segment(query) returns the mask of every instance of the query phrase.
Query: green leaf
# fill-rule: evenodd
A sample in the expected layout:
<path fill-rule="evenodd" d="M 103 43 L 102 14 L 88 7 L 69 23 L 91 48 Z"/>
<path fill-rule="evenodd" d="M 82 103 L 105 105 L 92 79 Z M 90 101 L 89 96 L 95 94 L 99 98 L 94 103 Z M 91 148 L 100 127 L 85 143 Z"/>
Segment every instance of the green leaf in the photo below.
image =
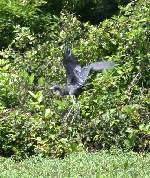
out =
<path fill-rule="evenodd" d="M 43 101 L 43 95 L 42 91 L 38 91 L 36 94 L 37 101 L 40 103 Z"/>
<path fill-rule="evenodd" d="M 37 98 L 35 94 L 33 92 L 29 91 L 28 92 L 32 97 L 36 99 Z"/>
<path fill-rule="evenodd" d="M 34 78 L 34 74 L 31 74 L 31 76 L 29 76 L 29 84 L 32 85 L 35 77 Z"/>
<path fill-rule="evenodd" d="M 40 77 L 38 81 L 38 83 L 41 87 L 42 86 L 45 84 L 45 78 L 44 77 Z"/>
<path fill-rule="evenodd" d="M 51 111 L 48 107 L 48 109 L 45 109 L 45 117 L 51 116 L 50 115 Z"/>

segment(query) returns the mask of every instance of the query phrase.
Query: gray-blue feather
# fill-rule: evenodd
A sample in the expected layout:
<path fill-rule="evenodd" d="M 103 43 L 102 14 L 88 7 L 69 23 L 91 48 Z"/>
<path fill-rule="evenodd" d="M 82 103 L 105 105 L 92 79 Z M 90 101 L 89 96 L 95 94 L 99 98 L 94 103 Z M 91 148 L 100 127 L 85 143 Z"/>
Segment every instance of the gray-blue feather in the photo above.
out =
<path fill-rule="evenodd" d="M 103 62 L 96 62 L 83 67 L 81 67 L 77 59 L 72 53 L 70 48 L 66 48 L 64 53 L 63 64 L 66 70 L 67 80 L 67 84 L 63 90 L 63 91 L 59 88 L 61 87 L 55 87 L 55 89 L 60 91 L 61 93 L 65 95 L 65 94 L 74 95 L 78 96 L 82 90 L 82 89 L 85 84 L 87 80 L 89 75 L 90 75 L 90 71 L 98 71 L 111 68 L 114 67 L 115 63 L 113 62 L 101 61 Z"/>

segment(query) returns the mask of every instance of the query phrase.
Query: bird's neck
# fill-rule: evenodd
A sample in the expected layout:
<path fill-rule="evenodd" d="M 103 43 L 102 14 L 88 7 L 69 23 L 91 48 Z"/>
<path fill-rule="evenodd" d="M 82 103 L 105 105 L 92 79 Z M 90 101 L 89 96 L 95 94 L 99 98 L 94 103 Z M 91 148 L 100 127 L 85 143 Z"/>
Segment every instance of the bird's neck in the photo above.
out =
<path fill-rule="evenodd" d="M 68 89 L 67 87 L 63 88 L 62 88 L 58 86 L 56 90 L 58 91 L 61 96 L 64 96 L 69 94 Z"/>
<path fill-rule="evenodd" d="M 64 96 L 64 89 L 59 87 L 57 90 L 58 90 L 61 96 Z"/>

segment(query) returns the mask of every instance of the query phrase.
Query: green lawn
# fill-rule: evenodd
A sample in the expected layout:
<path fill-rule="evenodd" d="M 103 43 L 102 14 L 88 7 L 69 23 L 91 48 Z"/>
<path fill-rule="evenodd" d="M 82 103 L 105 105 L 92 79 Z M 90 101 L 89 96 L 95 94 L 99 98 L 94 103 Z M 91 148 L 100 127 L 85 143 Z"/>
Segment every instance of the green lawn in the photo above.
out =
<path fill-rule="evenodd" d="M 104 151 L 100 152 L 90 154 L 88 153 L 83 153 L 73 154 L 69 156 L 62 160 L 58 159 L 53 159 L 37 157 L 32 158 L 25 160 L 21 162 L 15 162 L 14 160 L 7 158 L 0 158 L 0 178 L 46 178 L 50 177 L 54 178 L 58 178 L 60 177 L 65 178 L 69 177 L 74 178 L 84 177 L 89 178 L 102 178 L 106 177 L 108 178 L 112 177 L 117 178 L 117 177 L 128 178 L 132 177 L 139 178 L 137 177 L 146 178 L 150 178 L 150 154 L 137 154 L 132 152 L 124 153 L 121 151 L 113 151 L 109 152 Z"/>

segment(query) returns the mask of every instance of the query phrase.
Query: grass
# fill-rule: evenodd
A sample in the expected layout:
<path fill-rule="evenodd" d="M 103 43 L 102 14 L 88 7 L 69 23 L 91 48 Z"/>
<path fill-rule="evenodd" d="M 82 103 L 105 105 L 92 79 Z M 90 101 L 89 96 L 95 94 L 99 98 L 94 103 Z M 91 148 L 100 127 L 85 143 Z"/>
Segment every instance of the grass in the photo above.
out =
<path fill-rule="evenodd" d="M 121 151 L 110 151 L 112 152 L 104 151 L 101 152 L 91 153 L 83 153 L 73 154 L 69 156 L 64 159 L 54 159 L 38 157 L 33 157 L 23 161 L 19 162 L 15 162 L 13 159 L 0 157 L 0 178 L 80 178 L 78 177 L 87 178 L 121 178 L 119 177 L 126 178 L 150 178 L 150 154 L 139 154 L 131 152 L 125 153 Z"/>

